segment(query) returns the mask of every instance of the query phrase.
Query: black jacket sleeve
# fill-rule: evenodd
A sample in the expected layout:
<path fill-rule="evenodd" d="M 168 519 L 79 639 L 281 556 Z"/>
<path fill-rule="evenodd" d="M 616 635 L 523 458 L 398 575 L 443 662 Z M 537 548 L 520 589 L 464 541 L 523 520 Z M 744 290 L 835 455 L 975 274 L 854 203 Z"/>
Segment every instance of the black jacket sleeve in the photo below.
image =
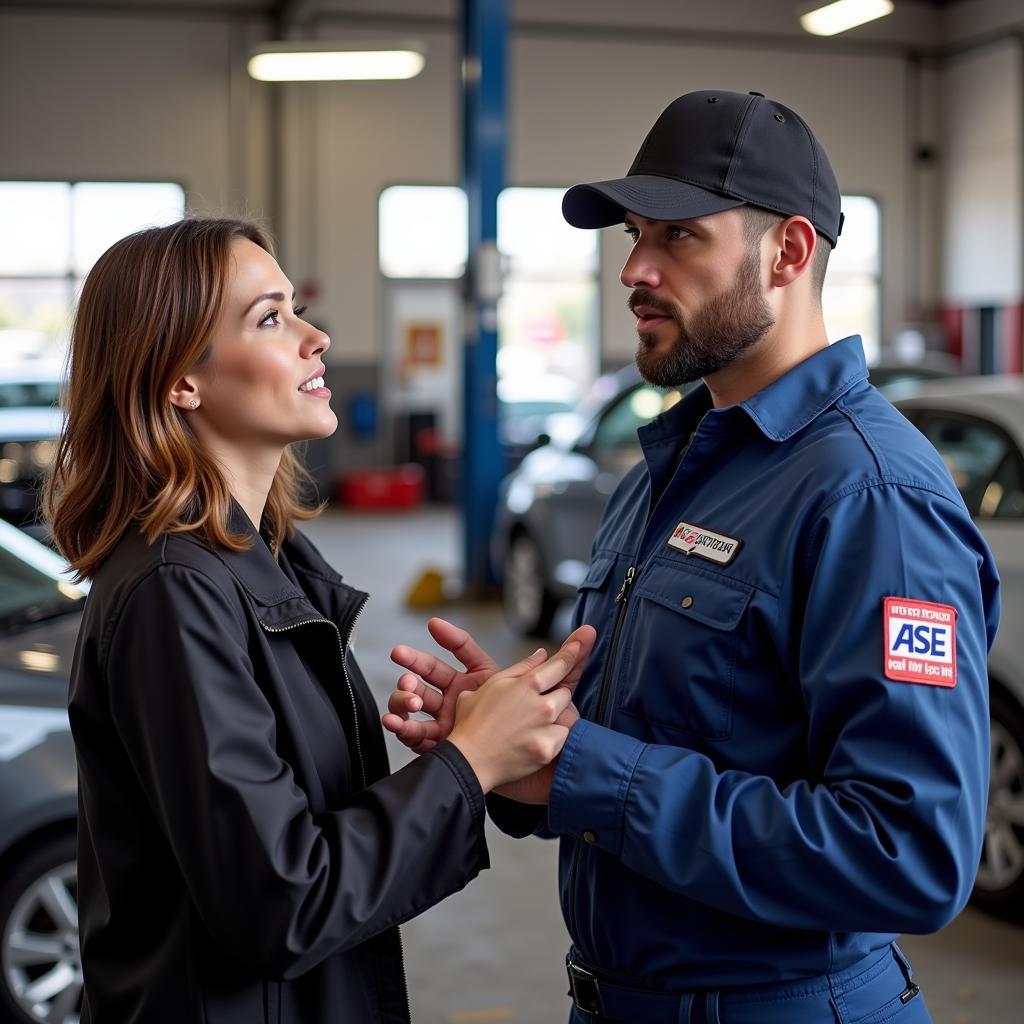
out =
<path fill-rule="evenodd" d="M 297 977 L 319 962 L 417 914 L 466 885 L 488 862 L 483 829 L 484 802 L 477 780 L 457 749 L 447 742 L 357 794 L 343 810 L 313 816 L 288 764 L 275 753 L 276 716 L 255 679 L 242 611 L 205 573 L 190 567 L 163 564 L 137 585 L 112 631 L 104 666 L 112 718 L 161 830 L 166 836 L 200 918 L 223 948 L 268 977 Z"/>

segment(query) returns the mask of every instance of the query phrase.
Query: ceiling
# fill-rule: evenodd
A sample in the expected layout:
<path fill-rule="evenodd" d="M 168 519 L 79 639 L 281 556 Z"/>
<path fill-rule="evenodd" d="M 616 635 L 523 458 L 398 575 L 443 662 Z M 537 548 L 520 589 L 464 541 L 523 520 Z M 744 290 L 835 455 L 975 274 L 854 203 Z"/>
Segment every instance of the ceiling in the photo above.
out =
<path fill-rule="evenodd" d="M 509 0 L 510 13 L 518 30 L 576 36 L 621 34 L 650 38 L 653 25 L 659 38 L 715 41 L 730 38 L 756 44 L 870 49 L 932 54 L 1018 23 L 1006 10 L 1020 10 L 1020 0 L 897 0 L 893 14 L 828 40 L 809 37 L 800 28 L 797 15 L 815 5 L 813 0 L 701 0 L 688 3 L 669 0 L 567 0 Z M 462 0 L 0 0 L 0 10 L 38 13 L 114 15 L 120 13 L 156 17 L 268 16 L 279 39 L 316 32 L 323 26 L 374 22 L 419 31 L 450 28 L 459 16 Z"/>

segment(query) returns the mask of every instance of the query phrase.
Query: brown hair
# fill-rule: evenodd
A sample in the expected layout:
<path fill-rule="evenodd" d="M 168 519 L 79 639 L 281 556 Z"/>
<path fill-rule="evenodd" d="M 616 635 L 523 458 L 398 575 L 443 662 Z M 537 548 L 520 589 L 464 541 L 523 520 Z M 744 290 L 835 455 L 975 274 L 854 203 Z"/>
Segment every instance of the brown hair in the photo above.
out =
<path fill-rule="evenodd" d="M 751 205 L 745 205 L 739 208 L 744 218 L 744 228 L 745 238 L 749 245 L 757 245 L 766 232 L 786 218 L 781 215 L 767 209 Z M 810 278 L 812 290 L 820 305 L 824 281 L 832 245 L 819 233 L 810 268 Z"/>
<path fill-rule="evenodd" d="M 84 282 L 74 321 L 65 401 L 66 421 L 44 491 L 44 513 L 57 545 L 80 579 L 91 577 L 133 522 L 150 544 L 165 532 L 194 532 L 210 545 L 243 551 L 252 540 L 227 528 L 231 496 L 224 475 L 213 457 L 200 446 L 185 414 L 168 400 L 174 382 L 210 357 L 210 338 L 225 298 L 230 247 L 235 239 L 247 239 L 273 254 L 271 241 L 260 227 L 242 220 L 187 218 L 169 226 L 143 230 L 118 241 L 99 258 Z M 274 551 L 293 531 L 293 521 L 315 518 L 323 509 L 302 504 L 302 489 L 312 480 L 291 447 L 285 451 L 269 492 L 265 510 Z"/>

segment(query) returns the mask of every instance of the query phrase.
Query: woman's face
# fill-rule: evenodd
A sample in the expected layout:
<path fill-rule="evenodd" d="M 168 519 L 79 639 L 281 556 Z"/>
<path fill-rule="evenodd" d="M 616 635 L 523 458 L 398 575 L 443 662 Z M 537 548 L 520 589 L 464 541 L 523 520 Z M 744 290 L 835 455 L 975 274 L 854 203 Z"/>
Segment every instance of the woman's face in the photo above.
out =
<path fill-rule="evenodd" d="M 251 452 L 280 450 L 295 441 L 328 436 L 337 428 L 337 419 L 329 404 L 331 393 L 323 384 L 311 390 L 302 386 L 312 379 L 326 377 L 323 355 L 331 344 L 327 335 L 301 319 L 293 304 L 293 288 L 272 255 L 248 239 L 236 239 L 232 244 L 224 306 L 213 332 L 209 359 L 186 377 L 194 384 L 194 396 L 201 404 L 193 411 L 186 410 L 193 428 L 201 440 L 217 448 L 227 446 Z"/>

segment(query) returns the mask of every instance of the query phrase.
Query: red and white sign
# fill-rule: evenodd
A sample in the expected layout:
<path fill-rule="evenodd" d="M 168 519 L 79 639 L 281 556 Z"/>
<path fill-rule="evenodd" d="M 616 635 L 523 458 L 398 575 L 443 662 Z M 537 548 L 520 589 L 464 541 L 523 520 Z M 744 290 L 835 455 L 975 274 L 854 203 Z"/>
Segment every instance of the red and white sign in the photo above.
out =
<path fill-rule="evenodd" d="M 955 632 L 957 611 L 951 606 L 900 597 L 885 597 L 884 602 L 884 674 L 889 679 L 951 688 L 957 685 Z"/>

